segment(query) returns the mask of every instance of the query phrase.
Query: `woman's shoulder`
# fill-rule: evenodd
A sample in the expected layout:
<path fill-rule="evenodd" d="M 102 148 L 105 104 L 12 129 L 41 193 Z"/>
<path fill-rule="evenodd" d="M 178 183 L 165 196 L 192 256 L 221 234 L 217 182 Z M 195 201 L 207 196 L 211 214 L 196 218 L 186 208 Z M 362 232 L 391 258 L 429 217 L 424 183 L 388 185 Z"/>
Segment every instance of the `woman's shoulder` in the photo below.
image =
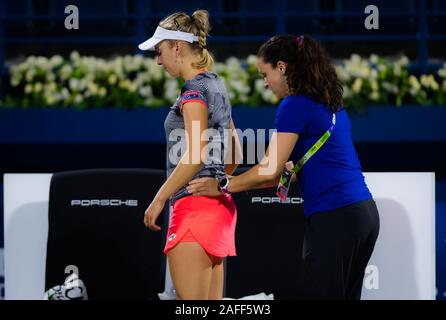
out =
<path fill-rule="evenodd" d="M 282 103 L 286 106 L 299 106 L 301 110 L 306 110 L 314 112 L 316 111 L 323 112 L 329 111 L 332 112 L 330 107 L 323 103 L 324 102 L 317 101 L 311 97 L 303 95 L 292 95 L 294 96 L 289 96 L 283 99 Z M 342 106 L 338 111 L 338 112 L 345 111 L 345 108 Z"/>
<path fill-rule="evenodd" d="M 299 95 L 301 94 L 297 95 L 290 95 L 281 100 L 281 105 L 287 105 L 285 106 L 292 105 L 301 105 L 305 106 L 318 104 L 312 98 L 304 95 Z"/>
<path fill-rule="evenodd" d="M 185 81 L 185 85 L 187 84 L 191 84 L 196 83 L 210 81 L 218 78 L 218 75 L 212 72 L 208 71 L 204 71 L 199 73 L 192 79 Z"/>
<path fill-rule="evenodd" d="M 210 84 L 213 80 L 218 78 L 218 76 L 211 72 L 208 71 L 197 74 L 193 79 L 185 81 L 184 85 L 182 87 L 182 92 L 184 92 L 190 90 L 198 90 L 202 92 L 202 93 L 207 92 L 210 86 Z"/>
<path fill-rule="evenodd" d="M 308 110 L 310 111 L 314 110 L 317 104 L 314 100 L 309 97 L 302 95 L 291 95 L 286 97 L 281 101 L 279 105 L 279 109 L 292 110 L 296 112 L 304 112 Z"/>

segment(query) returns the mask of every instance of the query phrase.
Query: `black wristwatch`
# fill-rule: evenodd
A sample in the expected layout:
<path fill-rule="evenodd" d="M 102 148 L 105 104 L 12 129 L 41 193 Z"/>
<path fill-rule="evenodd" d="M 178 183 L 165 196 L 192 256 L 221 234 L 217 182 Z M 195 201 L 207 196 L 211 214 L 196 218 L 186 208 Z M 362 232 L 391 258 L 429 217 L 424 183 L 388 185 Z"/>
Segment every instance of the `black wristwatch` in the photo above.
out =
<path fill-rule="evenodd" d="M 225 194 L 229 194 L 229 189 L 228 191 L 229 183 L 229 178 L 226 176 L 225 176 L 221 178 L 217 178 L 218 184 L 218 190 L 221 192 Z"/>

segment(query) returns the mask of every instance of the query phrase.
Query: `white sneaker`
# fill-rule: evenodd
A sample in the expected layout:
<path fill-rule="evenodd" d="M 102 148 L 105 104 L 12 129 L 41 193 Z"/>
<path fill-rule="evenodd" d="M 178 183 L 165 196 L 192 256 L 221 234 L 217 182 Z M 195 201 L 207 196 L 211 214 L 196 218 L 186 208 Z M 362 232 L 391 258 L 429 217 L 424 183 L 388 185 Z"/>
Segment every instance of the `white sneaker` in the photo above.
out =
<path fill-rule="evenodd" d="M 44 300 L 88 300 L 87 290 L 82 280 L 79 279 L 77 273 L 73 273 L 65 279 L 64 284 L 55 286 L 47 291 L 46 291 L 44 296 Z"/>

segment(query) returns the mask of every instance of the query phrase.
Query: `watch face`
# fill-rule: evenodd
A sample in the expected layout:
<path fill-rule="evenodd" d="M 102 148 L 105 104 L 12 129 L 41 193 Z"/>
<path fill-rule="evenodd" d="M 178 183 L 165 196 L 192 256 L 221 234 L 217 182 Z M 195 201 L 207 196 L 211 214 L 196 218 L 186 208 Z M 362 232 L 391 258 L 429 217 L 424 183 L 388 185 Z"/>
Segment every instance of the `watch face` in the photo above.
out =
<path fill-rule="evenodd" d="M 226 187 L 228 183 L 228 179 L 226 178 L 224 178 L 220 180 L 219 185 L 220 188 L 224 188 Z"/>

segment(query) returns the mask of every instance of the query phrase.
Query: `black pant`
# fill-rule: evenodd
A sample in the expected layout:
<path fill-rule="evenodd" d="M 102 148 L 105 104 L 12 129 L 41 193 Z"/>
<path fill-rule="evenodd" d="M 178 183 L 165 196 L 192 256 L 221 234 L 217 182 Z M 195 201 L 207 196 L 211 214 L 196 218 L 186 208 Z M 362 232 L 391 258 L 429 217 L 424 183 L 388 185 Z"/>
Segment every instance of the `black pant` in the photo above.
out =
<path fill-rule="evenodd" d="M 360 300 L 361 292 L 365 269 L 373 251 L 379 231 L 379 216 L 374 199 L 370 199 L 352 204 L 335 210 L 313 214 L 307 219 L 303 247 L 304 299 L 339 299 Z"/>

